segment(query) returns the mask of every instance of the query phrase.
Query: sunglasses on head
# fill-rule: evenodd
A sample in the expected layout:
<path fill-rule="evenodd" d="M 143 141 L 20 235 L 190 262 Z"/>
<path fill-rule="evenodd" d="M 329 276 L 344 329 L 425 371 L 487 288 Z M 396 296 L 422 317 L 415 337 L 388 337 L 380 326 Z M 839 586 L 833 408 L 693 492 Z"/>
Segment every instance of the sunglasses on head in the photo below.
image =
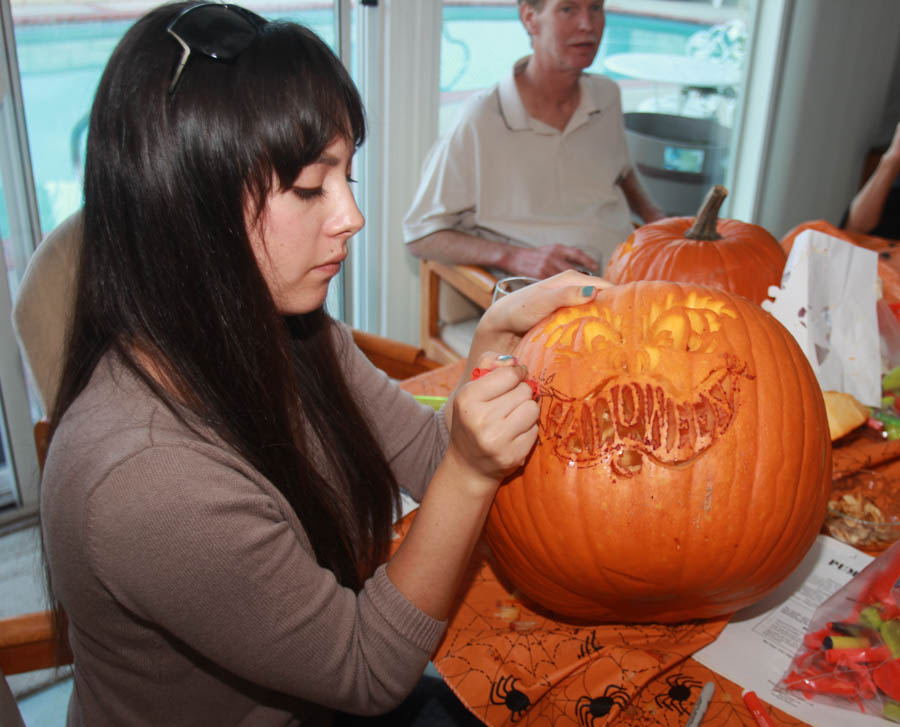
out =
<path fill-rule="evenodd" d="M 181 45 L 183 52 L 169 85 L 168 94 L 173 94 L 181 77 L 184 68 L 192 52 L 197 52 L 216 60 L 229 61 L 239 56 L 250 44 L 267 21 L 259 15 L 237 5 L 210 2 L 193 5 L 181 11 L 168 25 L 166 30 Z"/>

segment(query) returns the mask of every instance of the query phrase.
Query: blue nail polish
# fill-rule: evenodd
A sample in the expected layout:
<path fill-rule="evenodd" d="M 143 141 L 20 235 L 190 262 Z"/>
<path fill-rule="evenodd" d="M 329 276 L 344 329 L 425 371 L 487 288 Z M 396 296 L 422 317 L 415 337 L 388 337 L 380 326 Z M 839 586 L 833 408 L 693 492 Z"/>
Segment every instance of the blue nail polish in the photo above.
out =
<path fill-rule="evenodd" d="M 584 286 L 581 292 L 584 297 L 589 297 L 593 294 L 595 290 L 595 286 Z"/>
<path fill-rule="evenodd" d="M 498 357 L 498 361 L 504 361 L 509 360 L 513 358 L 513 356 L 508 354 L 503 354 L 499 356 Z"/>

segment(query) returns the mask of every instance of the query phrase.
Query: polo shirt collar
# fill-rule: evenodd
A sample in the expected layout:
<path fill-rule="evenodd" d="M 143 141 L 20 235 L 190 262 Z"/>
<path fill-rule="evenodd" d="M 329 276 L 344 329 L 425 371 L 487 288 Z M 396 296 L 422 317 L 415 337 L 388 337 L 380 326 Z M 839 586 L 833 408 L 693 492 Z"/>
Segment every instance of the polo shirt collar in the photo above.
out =
<path fill-rule="evenodd" d="M 527 113 L 518 91 L 515 80 L 516 69 L 525 63 L 528 57 L 524 57 L 515 63 L 507 76 L 498 83 L 498 93 L 502 116 L 511 130 L 531 130 L 545 133 L 552 128 L 530 117 Z M 579 104 L 570 121 L 566 131 L 580 127 L 592 115 L 603 111 L 613 102 L 614 98 L 603 92 L 599 85 L 588 83 L 584 74 L 579 79 L 581 92 Z M 559 133 L 554 128 L 552 133 Z"/>
<path fill-rule="evenodd" d="M 503 117 L 510 129 L 515 131 L 532 129 L 532 119 L 527 114 L 517 88 L 515 80 L 516 68 L 520 67 L 527 59 L 527 57 L 516 62 L 508 74 L 498 83 L 499 100 Z"/>

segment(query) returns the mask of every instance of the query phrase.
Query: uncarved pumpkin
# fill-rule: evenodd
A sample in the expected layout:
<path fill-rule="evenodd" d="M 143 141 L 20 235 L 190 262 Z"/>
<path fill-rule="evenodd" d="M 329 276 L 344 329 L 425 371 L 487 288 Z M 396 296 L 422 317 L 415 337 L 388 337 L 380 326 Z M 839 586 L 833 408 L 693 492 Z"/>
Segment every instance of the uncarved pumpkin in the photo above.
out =
<path fill-rule="evenodd" d="M 718 211 L 728 193 L 723 186 L 714 186 L 708 193 L 696 217 L 670 217 L 639 227 L 615 249 L 603 276 L 615 284 L 641 280 L 666 280 L 716 286 L 748 298 L 758 304 L 767 298 L 769 285 L 779 285 L 786 258 L 777 240 L 762 227 L 733 219 L 718 219 Z"/>
<path fill-rule="evenodd" d="M 804 355 L 788 331 L 768 313 L 746 299 L 714 288 L 665 282 L 638 282 L 606 289 L 590 304 L 560 309 L 526 334 L 516 353 L 539 383 L 539 439 L 523 469 L 498 489 L 485 532 L 499 571 L 525 596 L 559 616 L 593 622 L 677 622 L 726 614 L 755 602 L 776 587 L 798 564 L 822 527 L 831 480 L 831 445 L 824 402 L 818 383 Z"/>

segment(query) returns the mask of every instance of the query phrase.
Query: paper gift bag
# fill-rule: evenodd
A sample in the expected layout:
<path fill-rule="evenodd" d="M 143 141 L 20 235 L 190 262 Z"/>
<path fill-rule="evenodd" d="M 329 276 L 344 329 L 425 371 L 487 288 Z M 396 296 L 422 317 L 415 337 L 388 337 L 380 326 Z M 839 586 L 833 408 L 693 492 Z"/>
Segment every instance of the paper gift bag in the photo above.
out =
<path fill-rule="evenodd" d="M 806 230 L 796 238 L 785 267 L 780 288 L 771 287 L 769 292 L 775 301 L 763 301 L 762 306 L 776 317 L 791 333 L 798 342 L 812 366 L 822 389 L 847 392 L 868 406 L 879 406 L 881 398 L 881 367 L 880 342 L 876 304 L 878 296 L 877 253 L 814 230 Z"/>

